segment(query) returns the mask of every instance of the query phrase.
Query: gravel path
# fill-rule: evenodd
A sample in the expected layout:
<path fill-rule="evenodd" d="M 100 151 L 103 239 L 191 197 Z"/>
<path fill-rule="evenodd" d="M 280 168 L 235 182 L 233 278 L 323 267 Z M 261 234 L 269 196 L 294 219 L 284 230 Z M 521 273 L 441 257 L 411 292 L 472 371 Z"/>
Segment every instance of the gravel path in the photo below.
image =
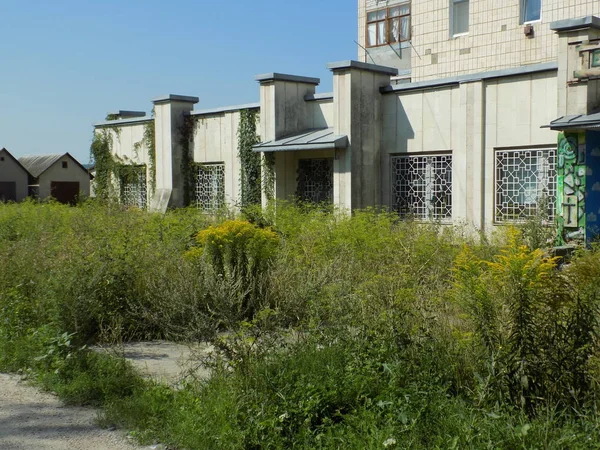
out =
<path fill-rule="evenodd" d="M 103 430 L 96 425 L 97 410 L 88 408 L 64 406 L 55 396 L 42 392 L 20 380 L 19 376 L 0 374 L 0 449 L 6 450 L 130 450 L 143 448 L 128 441 L 123 432 Z"/>
<path fill-rule="evenodd" d="M 165 448 L 161 446 L 141 447 L 128 440 L 123 431 L 103 430 L 96 423 L 98 411 L 91 408 L 65 406 L 55 395 L 41 392 L 14 375 L 0 374 L 0 450 L 115 450 L 156 449 Z M 161 341 L 126 344 L 116 349 L 96 349 L 100 351 L 113 351 L 122 355 L 133 363 L 144 376 L 176 386 L 191 370 L 198 376 L 203 377 L 208 376 L 208 371 L 194 364 L 195 355 L 210 352 L 211 346 L 204 344 L 199 344 L 193 347 Z"/>

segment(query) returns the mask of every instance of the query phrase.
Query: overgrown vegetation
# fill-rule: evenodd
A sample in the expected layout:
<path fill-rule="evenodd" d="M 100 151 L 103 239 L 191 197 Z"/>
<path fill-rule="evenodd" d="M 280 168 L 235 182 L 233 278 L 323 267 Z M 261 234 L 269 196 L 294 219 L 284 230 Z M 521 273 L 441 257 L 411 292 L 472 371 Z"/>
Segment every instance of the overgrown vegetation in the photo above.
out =
<path fill-rule="evenodd" d="M 260 226 L 246 222 L 243 217 L 211 218 L 194 210 L 180 210 L 161 215 L 111 209 L 89 202 L 74 208 L 55 204 L 0 204 L 0 370 L 24 370 L 71 402 L 104 406 L 104 423 L 132 429 L 143 442 L 160 441 L 177 448 L 251 449 L 268 448 L 329 449 L 404 448 L 593 448 L 600 439 L 597 409 L 599 365 L 597 341 L 600 292 L 600 251 L 583 251 L 562 268 L 542 250 L 527 245 L 532 234 L 513 229 L 495 236 L 490 242 L 456 228 L 399 221 L 391 214 L 361 210 L 351 216 L 283 205 L 247 212 Z M 212 341 L 217 351 L 205 361 L 214 375 L 208 380 L 190 381 L 178 390 L 141 380 L 124 361 L 89 352 L 87 344 L 149 338 Z"/>
<path fill-rule="evenodd" d="M 254 109 L 242 109 L 240 112 L 240 120 L 237 133 L 238 135 L 238 155 L 240 162 L 241 205 L 242 209 L 261 203 L 261 154 L 253 151 L 253 146 L 260 142 L 256 127 L 258 116 L 258 110 Z"/>

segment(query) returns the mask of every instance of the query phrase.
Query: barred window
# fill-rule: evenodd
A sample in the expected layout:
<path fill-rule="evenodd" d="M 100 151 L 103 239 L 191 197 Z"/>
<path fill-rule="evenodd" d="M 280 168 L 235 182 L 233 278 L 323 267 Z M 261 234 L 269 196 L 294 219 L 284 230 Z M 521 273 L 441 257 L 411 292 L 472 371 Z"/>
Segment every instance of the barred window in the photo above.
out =
<path fill-rule="evenodd" d="M 540 213 L 549 220 L 554 218 L 556 190 L 556 149 L 524 149 L 495 151 L 495 222 L 502 222 L 521 221 Z"/>
<path fill-rule="evenodd" d="M 145 209 L 147 205 L 147 189 L 146 166 L 132 166 L 127 168 L 127 173 L 120 176 L 120 196 L 121 204 L 132 207 L 136 207 L 141 209 Z"/>
<path fill-rule="evenodd" d="M 391 157 L 392 173 L 392 208 L 402 216 L 411 216 L 418 219 L 447 221 L 452 219 L 452 154 L 441 154 L 439 155 L 409 155 L 395 156 Z"/>
<path fill-rule="evenodd" d="M 222 208 L 225 204 L 225 167 L 223 163 L 200 164 L 196 165 L 196 174 L 194 190 L 196 207 L 205 211 L 212 212 Z"/>
<path fill-rule="evenodd" d="M 302 159 L 298 161 L 297 197 L 303 202 L 320 203 L 333 203 L 333 158 L 321 158 L 319 159 Z"/>

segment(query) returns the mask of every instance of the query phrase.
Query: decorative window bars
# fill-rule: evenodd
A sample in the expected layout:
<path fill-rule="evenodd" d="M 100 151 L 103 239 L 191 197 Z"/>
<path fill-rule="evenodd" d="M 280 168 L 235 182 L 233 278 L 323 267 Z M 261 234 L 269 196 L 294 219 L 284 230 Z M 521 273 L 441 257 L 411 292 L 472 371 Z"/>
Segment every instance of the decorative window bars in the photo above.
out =
<path fill-rule="evenodd" d="M 522 221 L 541 213 L 545 219 L 550 220 L 554 218 L 556 199 L 556 149 L 527 149 L 505 150 L 496 151 L 495 158 L 495 222 L 503 222 Z"/>
<path fill-rule="evenodd" d="M 225 204 L 225 165 L 222 163 L 214 164 L 197 164 L 194 190 L 196 207 L 204 211 L 213 212 L 222 208 Z"/>
<path fill-rule="evenodd" d="M 147 205 L 147 189 L 146 166 L 134 166 L 128 172 L 126 176 L 121 176 L 120 181 L 120 196 L 121 204 L 131 207 L 136 207 L 141 209 L 145 209 Z"/>
<path fill-rule="evenodd" d="M 302 159 L 298 161 L 297 196 L 300 201 L 314 203 L 333 203 L 333 158 L 321 158 L 319 159 Z"/>
<path fill-rule="evenodd" d="M 439 154 L 437 155 L 409 155 L 395 156 L 391 157 L 392 175 L 392 208 L 402 216 L 409 216 L 422 220 L 449 221 L 452 217 L 452 154 Z"/>

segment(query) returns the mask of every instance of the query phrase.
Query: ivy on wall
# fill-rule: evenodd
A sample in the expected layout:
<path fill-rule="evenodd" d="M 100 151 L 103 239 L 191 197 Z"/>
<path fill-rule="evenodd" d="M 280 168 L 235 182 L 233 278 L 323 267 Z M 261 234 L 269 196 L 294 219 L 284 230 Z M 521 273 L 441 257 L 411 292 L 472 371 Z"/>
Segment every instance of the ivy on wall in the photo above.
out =
<path fill-rule="evenodd" d="M 110 200 L 114 195 L 111 182 L 111 173 L 113 172 L 115 163 L 111 154 L 112 148 L 112 138 L 113 130 L 109 128 L 104 128 L 95 132 L 93 140 L 90 149 L 90 159 L 94 165 L 95 171 L 94 184 L 95 182 L 95 193 L 97 198 L 103 200 Z"/>
<path fill-rule="evenodd" d="M 181 158 L 181 167 L 180 167 L 183 180 L 183 198 L 184 206 L 189 206 L 191 203 L 191 196 L 194 183 L 194 170 L 193 149 L 192 145 L 197 122 L 197 118 L 193 116 L 185 116 L 183 123 L 179 128 L 180 138 L 180 143 L 182 151 Z"/>
<path fill-rule="evenodd" d="M 238 155 L 241 167 L 240 172 L 241 200 L 241 205 L 242 209 L 251 205 L 261 203 L 261 158 L 260 154 L 253 151 L 253 146 L 261 142 L 256 132 L 258 115 L 256 109 L 246 109 L 240 111 L 240 120 L 238 130 Z"/>
<path fill-rule="evenodd" d="M 267 200 L 273 200 L 275 193 L 275 153 L 271 152 L 265 152 L 263 155 L 263 170 L 262 174 L 263 178 L 263 191 Z"/>
<path fill-rule="evenodd" d="M 155 129 L 154 108 L 152 111 L 152 120 L 144 124 L 143 143 L 147 150 L 148 154 L 148 170 L 150 189 L 151 196 L 154 195 L 156 187 L 156 154 L 155 133 Z"/>

